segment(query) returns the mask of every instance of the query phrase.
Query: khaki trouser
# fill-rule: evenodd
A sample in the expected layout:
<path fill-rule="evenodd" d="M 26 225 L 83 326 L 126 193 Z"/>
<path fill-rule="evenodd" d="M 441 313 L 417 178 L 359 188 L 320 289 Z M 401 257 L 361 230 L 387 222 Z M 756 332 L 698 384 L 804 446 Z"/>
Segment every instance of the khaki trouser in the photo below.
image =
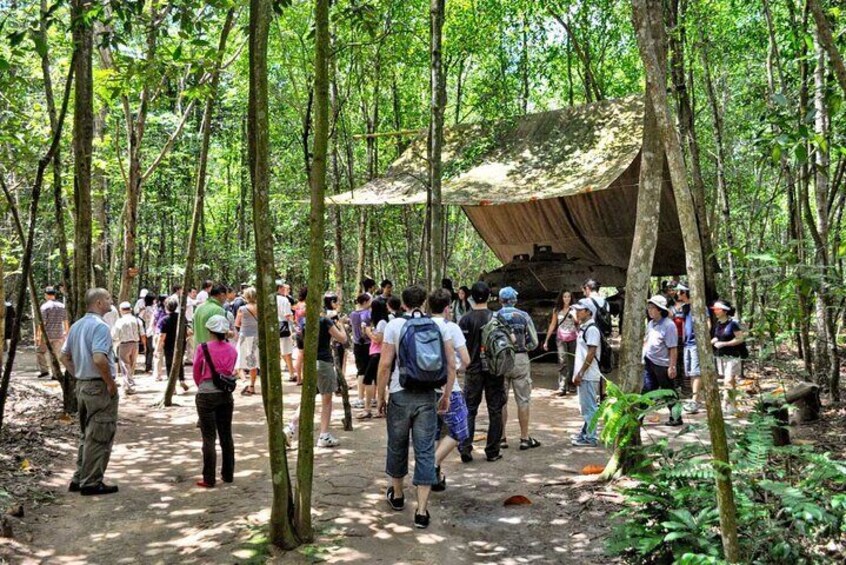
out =
<path fill-rule="evenodd" d="M 138 353 L 138 342 L 125 342 L 118 345 L 118 364 L 119 372 L 122 374 L 124 387 L 130 389 L 135 386 L 134 374 Z"/>
<path fill-rule="evenodd" d="M 76 386 L 76 391 L 79 409 L 79 417 L 81 433 L 77 461 L 77 469 L 72 480 L 82 487 L 93 487 L 101 483 L 110 458 L 115 433 L 118 408 L 118 395 L 110 396 L 104 381 L 99 380 L 78 380 Z"/>
<path fill-rule="evenodd" d="M 51 348 L 57 359 L 59 359 L 61 349 L 64 343 L 64 338 L 54 339 L 48 340 L 42 337 L 42 344 L 37 347 L 37 363 L 41 373 L 51 373 L 51 363 L 48 351 L 48 346 Z"/>

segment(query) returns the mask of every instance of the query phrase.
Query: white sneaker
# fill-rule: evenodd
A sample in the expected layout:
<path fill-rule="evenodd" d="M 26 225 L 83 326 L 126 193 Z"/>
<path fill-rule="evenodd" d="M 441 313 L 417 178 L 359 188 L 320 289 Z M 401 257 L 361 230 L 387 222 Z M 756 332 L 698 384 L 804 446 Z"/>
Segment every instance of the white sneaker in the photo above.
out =
<path fill-rule="evenodd" d="M 372 399 L 371 402 L 371 407 L 374 408 L 378 406 L 378 403 L 376 399 Z"/>
<path fill-rule="evenodd" d="M 364 401 L 357 399 L 358 400 L 354 400 L 351 404 L 353 408 L 359 409 L 363 409 L 364 407 Z"/>
<path fill-rule="evenodd" d="M 684 404 L 683 408 L 686 413 L 693 414 L 697 414 L 700 410 L 700 405 L 695 401 L 689 401 Z"/>
<path fill-rule="evenodd" d="M 334 447 L 339 445 L 339 441 L 335 437 L 328 433 L 320 436 L 317 442 L 317 447 Z"/>

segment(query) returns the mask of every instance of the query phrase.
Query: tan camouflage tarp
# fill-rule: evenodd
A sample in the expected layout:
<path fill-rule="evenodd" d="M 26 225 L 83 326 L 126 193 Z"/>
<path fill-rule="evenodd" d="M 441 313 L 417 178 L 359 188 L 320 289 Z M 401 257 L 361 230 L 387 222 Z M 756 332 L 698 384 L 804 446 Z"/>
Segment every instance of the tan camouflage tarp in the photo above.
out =
<path fill-rule="evenodd" d="M 492 124 L 464 125 L 445 129 L 443 204 L 461 205 L 484 240 L 504 263 L 519 253 L 532 254 L 534 245 L 552 245 L 554 251 L 598 265 L 610 265 L 626 268 L 634 230 L 643 118 L 643 97 L 635 96 L 535 114 Z M 327 198 L 327 203 L 352 205 L 425 204 L 427 183 L 426 136 L 422 135 L 390 166 L 385 175 L 353 191 Z M 684 272 L 684 256 L 672 193 L 668 180 L 662 198 L 662 213 L 654 274 L 674 274 Z"/>

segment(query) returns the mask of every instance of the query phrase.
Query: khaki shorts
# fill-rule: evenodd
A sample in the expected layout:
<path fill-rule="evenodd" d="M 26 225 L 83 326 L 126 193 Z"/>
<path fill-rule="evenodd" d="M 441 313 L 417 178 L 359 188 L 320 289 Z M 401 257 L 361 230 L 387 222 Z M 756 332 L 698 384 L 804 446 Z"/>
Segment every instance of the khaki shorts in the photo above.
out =
<path fill-rule="evenodd" d="M 505 402 L 507 403 L 510 389 L 513 387 L 516 405 L 519 407 L 529 406 L 532 388 L 531 372 L 529 358 L 527 353 L 517 353 L 515 357 L 515 363 L 513 368 L 509 373 L 505 375 Z"/>
<path fill-rule="evenodd" d="M 279 339 L 280 345 L 280 354 L 283 356 L 292 354 L 294 349 L 294 342 L 293 337 L 289 336 L 290 337 L 281 338 Z"/>
<path fill-rule="evenodd" d="M 740 377 L 742 360 L 736 357 L 715 357 L 718 375 L 723 377 L 725 386 L 727 385 L 733 388 L 735 386 L 737 377 Z"/>
<path fill-rule="evenodd" d="M 317 389 L 319 394 L 334 394 L 338 389 L 338 381 L 334 363 L 317 360 Z"/>

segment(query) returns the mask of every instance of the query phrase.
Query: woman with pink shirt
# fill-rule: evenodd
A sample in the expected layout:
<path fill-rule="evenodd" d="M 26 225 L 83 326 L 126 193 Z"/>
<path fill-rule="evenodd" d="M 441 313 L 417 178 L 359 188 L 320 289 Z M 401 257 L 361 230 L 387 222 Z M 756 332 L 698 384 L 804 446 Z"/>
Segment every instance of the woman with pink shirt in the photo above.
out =
<path fill-rule="evenodd" d="M 193 364 L 193 375 L 197 388 L 196 403 L 203 442 L 202 450 L 203 458 L 203 480 L 196 483 L 199 487 L 212 488 L 216 483 L 216 438 L 219 439 L 223 459 L 221 471 L 222 481 L 229 483 L 233 481 L 234 469 L 234 444 L 232 434 L 232 420 L 234 403 L 232 393 L 220 390 L 214 383 L 212 375 L 214 369 L 219 375 L 234 375 L 237 356 L 236 348 L 225 340 L 230 327 L 228 319 L 221 315 L 214 315 L 204 324 L 210 333 L 210 340 L 196 349 Z M 207 361 L 206 352 L 211 360 L 211 366 Z"/>

